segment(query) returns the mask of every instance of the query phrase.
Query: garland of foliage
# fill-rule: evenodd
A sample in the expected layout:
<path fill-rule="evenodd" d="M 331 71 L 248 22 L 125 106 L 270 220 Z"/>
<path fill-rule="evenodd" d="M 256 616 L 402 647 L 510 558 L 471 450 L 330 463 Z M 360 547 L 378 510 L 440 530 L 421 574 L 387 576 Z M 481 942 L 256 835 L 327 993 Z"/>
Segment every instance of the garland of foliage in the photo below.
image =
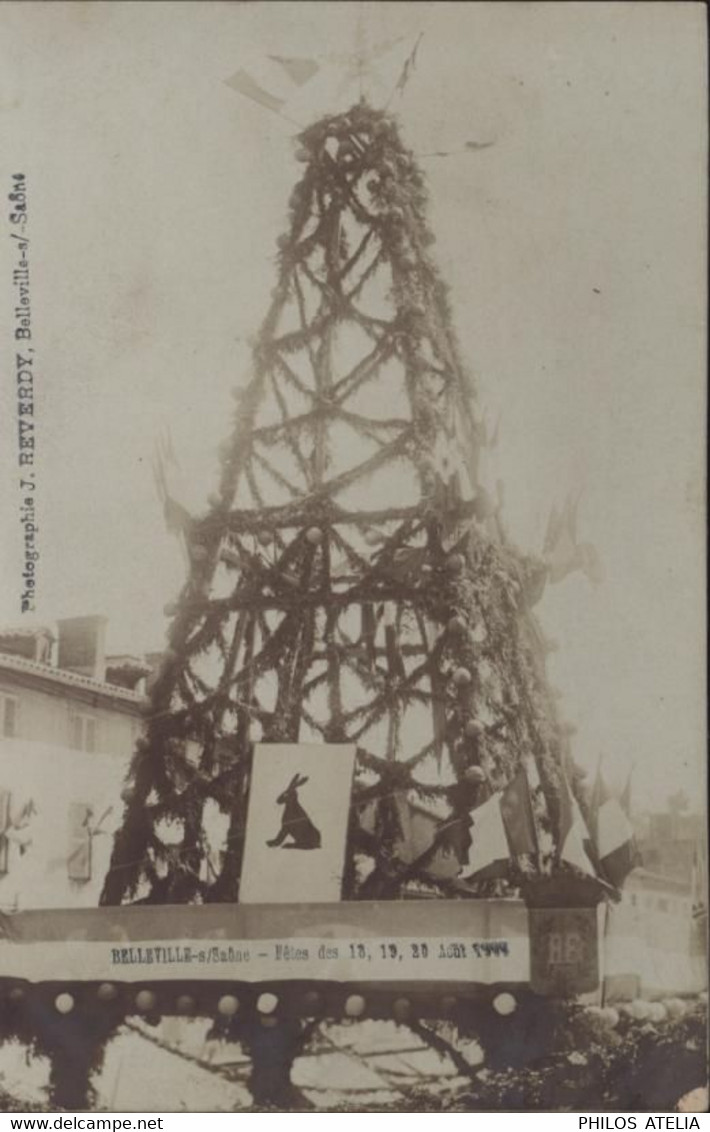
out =
<path fill-rule="evenodd" d="M 443 1056 L 451 1057 L 461 1077 L 470 1077 L 471 1085 L 448 1095 L 413 1090 L 406 1100 L 399 1102 L 396 1111 L 549 1111 L 674 1112 L 682 1096 L 703 1086 L 707 1079 L 707 1006 L 702 1000 L 686 1002 L 680 1016 L 671 1016 L 655 1023 L 634 1017 L 629 1004 L 620 1003 L 612 1026 L 602 1012 L 571 1003 L 544 1001 L 531 996 L 521 998 L 514 1017 L 502 1018 L 483 1006 L 448 1023 L 408 1023 L 411 1029 Z M 29 1003 L 16 989 L 9 994 L 0 1017 L 0 1042 L 16 1041 L 50 1062 L 50 1111 L 97 1108 L 89 1086 L 91 1075 L 100 1070 L 104 1047 L 124 1020 L 120 1008 L 83 1010 L 73 1020 L 55 1017 L 49 996 L 45 1008 Z M 298 1097 L 276 1097 L 269 1075 L 250 1082 L 257 1107 L 302 1110 Z M 222 1018 L 215 1022 L 211 1036 L 239 1042 L 250 1050 L 259 1036 L 254 1026 Z M 318 1037 L 319 1019 L 304 1025 L 294 1022 L 286 1055 L 290 1058 Z M 484 1062 L 469 1061 L 466 1050 L 472 1040 L 481 1043 L 485 1052 Z M 0 1092 L 2 1111 L 24 1111 L 23 1105 Z M 359 1111 L 351 1106 L 342 1106 L 344 1111 Z"/>
<path fill-rule="evenodd" d="M 96 1007 L 80 1008 L 68 1015 L 63 1015 L 55 1009 L 54 1000 L 58 988 L 46 987 L 45 994 L 28 993 L 18 984 L 6 992 L 0 1014 L 0 1044 L 13 1041 L 20 1043 L 35 1057 L 46 1057 L 50 1066 L 49 1091 L 52 1107 L 71 1111 L 89 1106 L 92 1099 L 91 1076 L 101 1069 L 107 1044 L 123 1021 L 124 1011 L 118 1003 L 102 1002 Z"/>

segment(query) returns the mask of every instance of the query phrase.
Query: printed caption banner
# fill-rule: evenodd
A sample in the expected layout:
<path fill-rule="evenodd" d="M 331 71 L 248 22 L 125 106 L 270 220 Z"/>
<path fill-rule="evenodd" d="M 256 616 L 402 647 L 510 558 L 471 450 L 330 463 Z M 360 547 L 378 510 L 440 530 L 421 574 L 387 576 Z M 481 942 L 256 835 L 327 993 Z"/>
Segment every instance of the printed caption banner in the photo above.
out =
<path fill-rule="evenodd" d="M 345 981 L 526 982 L 530 977 L 530 948 L 527 909 L 518 901 L 493 900 L 483 903 L 462 901 L 447 905 L 444 925 L 439 902 L 345 903 L 334 905 L 269 906 L 129 907 L 81 911 L 27 912 L 3 919 L 4 938 L 0 938 L 0 977 L 45 981 L 68 980 L 221 980 L 252 981 L 298 979 Z"/>

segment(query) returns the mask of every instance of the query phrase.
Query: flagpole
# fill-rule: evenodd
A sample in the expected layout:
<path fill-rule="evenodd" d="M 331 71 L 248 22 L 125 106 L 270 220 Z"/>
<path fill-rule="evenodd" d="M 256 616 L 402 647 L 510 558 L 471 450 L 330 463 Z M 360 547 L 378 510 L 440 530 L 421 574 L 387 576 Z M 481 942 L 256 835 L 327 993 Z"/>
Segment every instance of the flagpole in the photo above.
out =
<path fill-rule="evenodd" d="M 364 0 L 359 1 L 356 30 L 356 50 L 357 56 L 358 78 L 359 98 L 362 102 L 364 94 L 364 69 L 366 53 L 365 48 L 364 7 Z"/>
<path fill-rule="evenodd" d="M 411 73 L 415 65 L 419 45 L 425 33 L 421 30 L 410 54 L 405 61 L 402 71 L 384 107 L 385 111 L 388 111 L 391 103 L 398 90 L 402 93 Z"/>
<path fill-rule="evenodd" d="M 600 1000 L 602 1009 L 606 1004 L 606 986 L 607 952 L 608 937 L 611 915 L 611 910 L 609 898 L 605 895 L 604 904 L 604 919 L 599 960 L 600 976 Z"/>
<path fill-rule="evenodd" d="M 525 773 L 525 783 L 529 802 L 533 836 L 535 845 L 535 861 L 538 875 L 542 876 L 542 853 L 539 836 L 538 826 L 535 813 L 535 809 L 532 803 L 532 795 L 530 791 L 529 778 L 527 772 L 527 768 L 524 767 Z"/>
<path fill-rule="evenodd" d="M 631 784 L 636 764 L 636 760 L 632 760 L 629 766 L 629 769 L 625 786 L 621 796 L 626 802 L 624 808 L 627 814 L 627 816 L 631 821 Z"/>
<path fill-rule="evenodd" d="M 590 830 L 597 855 L 599 858 L 599 810 L 604 792 L 604 782 L 602 774 L 603 754 L 600 752 L 598 756 L 596 772 L 595 778 L 593 786 L 591 815 L 592 821 Z"/>

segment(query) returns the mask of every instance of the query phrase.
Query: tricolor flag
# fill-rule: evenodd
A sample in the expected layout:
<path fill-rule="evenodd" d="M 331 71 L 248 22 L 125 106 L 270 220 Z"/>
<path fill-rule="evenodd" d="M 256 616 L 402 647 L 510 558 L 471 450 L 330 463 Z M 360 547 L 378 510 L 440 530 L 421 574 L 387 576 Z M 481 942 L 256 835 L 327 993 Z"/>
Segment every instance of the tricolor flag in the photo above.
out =
<path fill-rule="evenodd" d="M 602 876 L 617 888 L 621 888 L 626 877 L 640 862 L 629 815 L 631 772 L 621 797 L 617 798 L 608 790 L 599 765 L 593 790 L 592 806 L 594 843 Z"/>
<path fill-rule="evenodd" d="M 187 561 L 186 541 L 192 524 L 192 517 L 180 499 L 184 494 L 184 485 L 179 482 L 182 478 L 180 465 L 176 457 L 170 432 L 167 430 L 157 439 L 153 461 L 153 475 L 157 495 L 162 507 L 167 530 L 178 537 L 185 561 Z"/>
<path fill-rule="evenodd" d="M 591 582 L 598 585 L 604 578 L 604 573 L 600 558 L 594 546 L 589 542 L 579 543 L 577 535 L 577 516 L 580 494 L 575 497 L 568 496 L 561 512 L 553 506 L 548 521 L 542 556 L 548 567 L 548 576 L 551 583 L 559 582 L 575 570 L 582 570 Z"/>
<path fill-rule="evenodd" d="M 472 843 L 468 860 L 461 871 L 460 878 L 480 880 L 506 876 L 513 858 L 523 855 L 537 855 L 538 847 L 529 786 L 525 769 L 521 768 L 505 789 L 494 794 L 484 803 L 470 812 L 472 827 L 471 833 Z"/>
<path fill-rule="evenodd" d="M 402 92 L 415 68 L 420 35 L 413 47 L 411 36 L 400 36 L 349 52 L 333 52 L 312 57 L 271 54 L 251 57 L 246 67 L 241 67 L 224 82 L 235 92 L 292 124 L 303 128 L 316 117 L 327 111 L 333 113 L 348 107 L 360 97 L 365 96 L 376 106 L 385 106 L 396 92 Z"/>
<path fill-rule="evenodd" d="M 596 877 L 596 871 L 586 846 L 590 839 L 589 831 L 578 804 L 563 773 L 561 779 L 559 802 L 560 817 L 558 841 L 560 860 L 567 862 L 588 875 Z"/>
<path fill-rule="evenodd" d="M 319 63 L 310 58 L 272 55 L 253 60 L 249 70 L 242 68 L 224 82 L 238 93 L 265 108 L 289 120 L 289 116 L 284 109 L 293 98 L 294 92 L 310 81 L 321 69 Z"/>

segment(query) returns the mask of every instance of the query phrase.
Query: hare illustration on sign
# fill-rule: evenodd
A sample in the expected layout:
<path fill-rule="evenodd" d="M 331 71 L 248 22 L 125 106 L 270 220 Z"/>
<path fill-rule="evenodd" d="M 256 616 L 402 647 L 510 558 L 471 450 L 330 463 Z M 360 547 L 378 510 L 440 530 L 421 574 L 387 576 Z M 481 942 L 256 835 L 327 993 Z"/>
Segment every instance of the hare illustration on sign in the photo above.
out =
<path fill-rule="evenodd" d="M 308 777 L 296 773 L 287 787 L 277 798 L 276 803 L 285 806 L 281 818 L 281 828 L 276 836 L 265 843 L 270 847 L 282 847 L 288 849 L 316 849 L 321 847 L 321 834 L 309 817 L 298 799 L 298 790 L 308 781 Z"/>

